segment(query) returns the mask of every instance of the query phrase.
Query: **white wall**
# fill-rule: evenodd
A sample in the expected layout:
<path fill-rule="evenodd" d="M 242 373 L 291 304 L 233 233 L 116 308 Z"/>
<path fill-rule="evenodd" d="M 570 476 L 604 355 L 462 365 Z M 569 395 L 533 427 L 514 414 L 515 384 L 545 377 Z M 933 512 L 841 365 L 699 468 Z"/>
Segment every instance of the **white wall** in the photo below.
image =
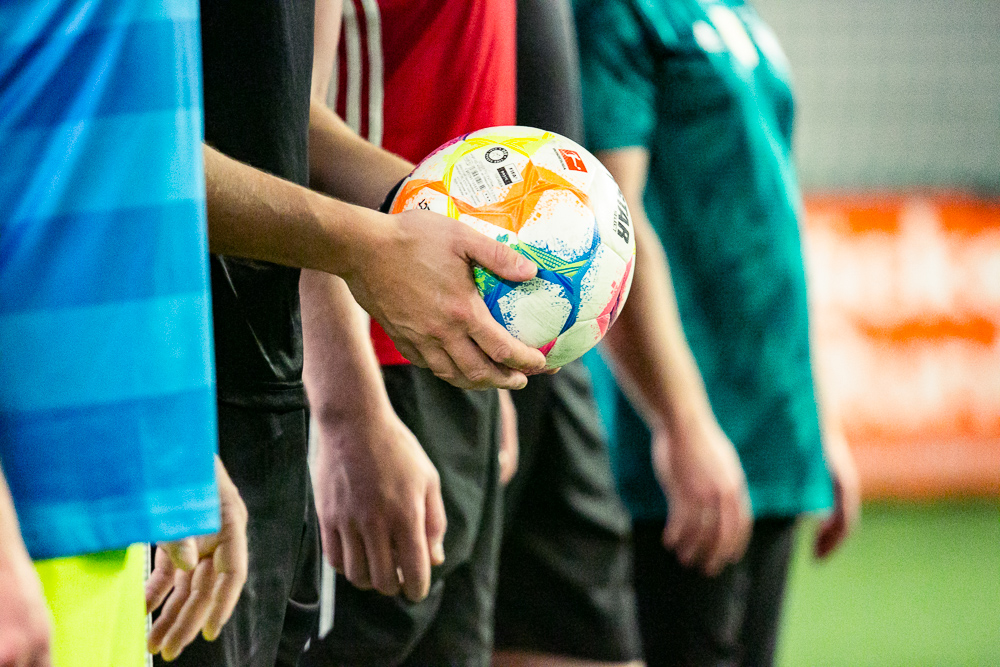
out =
<path fill-rule="evenodd" d="M 798 96 L 797 157 L 805 190 L 918 188 L 928 186 L 973 189 L 1000 195 L 1000 0 L 755 0 L 754 5 L 779 36 L 793 66 Z"/>

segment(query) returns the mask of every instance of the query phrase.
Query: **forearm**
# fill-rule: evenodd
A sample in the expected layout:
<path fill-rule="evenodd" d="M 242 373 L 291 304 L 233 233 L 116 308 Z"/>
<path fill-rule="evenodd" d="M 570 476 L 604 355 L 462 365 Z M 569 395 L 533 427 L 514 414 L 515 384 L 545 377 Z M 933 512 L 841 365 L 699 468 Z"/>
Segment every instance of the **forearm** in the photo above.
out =
<path fill-rule="evenodd" d="M 700 374 L 683 332 L 666 260 L 661 244 L 645 215 L 640 201 L 629 201 L 636 238 L 635 272 L 629 298 L 618 319 L 605 338 L 604 343 L 619 381 L 653 428 L 665 427 L 672 432 L 689 419 L 709 415 L 711 411 Z"/>
<path fill-rule="evenodd" d="M 331 429 L 362 426 L 386 410 L 392 410 L 380 373 L 380 369 L 370 342 L 367 326 L 367 318 L 354 301 L 345 283 L 337 277 L 315 271 L 303 271 L 300 283 L 304 348 L 304 379 L 312 412 L 323 428 Z"/>
<path fill-rule="evenodd" d="M 328 194 L 365 207 L 376 209 L 381 205 L 387 193 L 412 170 L 412 165 L 403 159 L 370 143 L 356 134 L 331 110 L 321 100 L 313 98 L 310 113 L 309 150 L 310 162 L 310 187 Z"/>
<path fill-rule="evenodd" d="M 214 253 L 239 256 L 293 266 L 315 269 L 344 276 L 352 273 L 365 248 L 377 248 L 379 234 L 386 233 L 387 225 L 381 214 L 330 198 L 232 159 L 209 146 L 204 146 L 210 248 Z"/>
<path fill-rule="evenodd" d="M 8 570 L 15 569 L 29 559 L 20 531 L 19 525 L 11 495 L 2 471 L 0 471 L 0 569 Z"/>
<path fill-rule="evenodd" d="M 315 189 L 362 206 L 377 209 L 390 189 L 413 169 L 408 162 L 372 144 L 359 136 L 325 104 L 337 57 L 343 0 L 319 0 L 316 4 L 311 96 L 309 144 L 310 168 L 310 186 Z"/>

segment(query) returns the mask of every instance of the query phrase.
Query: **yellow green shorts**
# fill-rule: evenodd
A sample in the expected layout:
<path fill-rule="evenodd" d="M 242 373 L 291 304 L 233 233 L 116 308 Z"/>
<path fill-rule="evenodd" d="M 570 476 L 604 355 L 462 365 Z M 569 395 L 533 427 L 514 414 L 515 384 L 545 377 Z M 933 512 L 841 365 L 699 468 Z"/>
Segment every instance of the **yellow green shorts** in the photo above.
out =
<path fill-rule="evenodd" d="M 53 655 L 54 667 L 144 667 L 146 663 L 146 617 L 144 591 L 146 564 L 146 545 L 138 544 L 122 550 L 34 562 L 54 621 Z"/>

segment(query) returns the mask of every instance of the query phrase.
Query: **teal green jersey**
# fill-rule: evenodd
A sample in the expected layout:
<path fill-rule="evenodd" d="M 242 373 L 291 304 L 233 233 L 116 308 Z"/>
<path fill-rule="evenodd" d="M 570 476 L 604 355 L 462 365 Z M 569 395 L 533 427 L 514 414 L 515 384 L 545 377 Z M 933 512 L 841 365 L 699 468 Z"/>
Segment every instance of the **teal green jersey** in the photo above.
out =
<path fill-rule="evenodd" d="M 641 146 L 650 152 L 649 175 L 644 197 L 645 209 L 667 252 L 683 325 L 720 424 L 737 448 L 748 479 L 755 516 L 784 515 L 828 507 L 832 500 L 831 484 L 824 464 L 811 367 L 805 280 L 799 233 L 801 201 L 791 156 L 793 103 L 787 62 L 772 32 L 749 6 L 738 0 L 577 0 L 575 7 L 579 34 L 587 143 L 595 151 Z M 623 496 L 637 518 L 663 517 L 666 504 L 653 476 L 649 452 L 650 435 L 620 394 L 613 398 L 612 450 Z"/>

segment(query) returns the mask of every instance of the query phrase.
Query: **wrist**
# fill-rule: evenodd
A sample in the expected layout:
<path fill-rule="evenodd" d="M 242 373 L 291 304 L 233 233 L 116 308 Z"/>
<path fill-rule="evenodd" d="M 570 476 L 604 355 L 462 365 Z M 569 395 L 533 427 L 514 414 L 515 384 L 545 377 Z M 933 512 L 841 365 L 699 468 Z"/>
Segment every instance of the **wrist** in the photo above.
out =
<path fill-rule="evenodd" d="M 714 421 L 714 414 L 706 399 L 699 396 L 699 392 L 678 391 L 674 393 L 674 398 L 666 403 L 655 416 L 656 423 L 653 428 L 658 428 L 668 435 L 670 439 L 685 444 L 691 438 L 683 437 L 699 426 Z"/>
<path fill-rule="evenodd" d="M 17 533 L 14 539 L 4 539 L 0 549 L 0 572 L 19 577 L 33 575 L 32 560 L 28 553 L 19 533 Z"/>
<path fill-rule="evenodd" d="M 387 215 L 374 210 L 350 204 L 337 200 L 323 197 L 324 210 L 319 213 L 325 222 L 329 241 L 328 247 L 334 248 L 337 261 L 336 269 L 327 271 L 339 276 L 350 284 L 353 278 L 378 259 L 380 251 L 384 249 L 391 231 L 391 221 Z"/>
<path fill-rule="evenodd" d="M 386 396 L 367 396 L 356 395 L 349 401 L 336 401 L 312 410 L 321 433 L 328 435 L 325 439 L 335 443 L 339 446 L 367 442 L 372 434 L 381 431 L 390 420 L 395 418 L 395 413 Z"/>

